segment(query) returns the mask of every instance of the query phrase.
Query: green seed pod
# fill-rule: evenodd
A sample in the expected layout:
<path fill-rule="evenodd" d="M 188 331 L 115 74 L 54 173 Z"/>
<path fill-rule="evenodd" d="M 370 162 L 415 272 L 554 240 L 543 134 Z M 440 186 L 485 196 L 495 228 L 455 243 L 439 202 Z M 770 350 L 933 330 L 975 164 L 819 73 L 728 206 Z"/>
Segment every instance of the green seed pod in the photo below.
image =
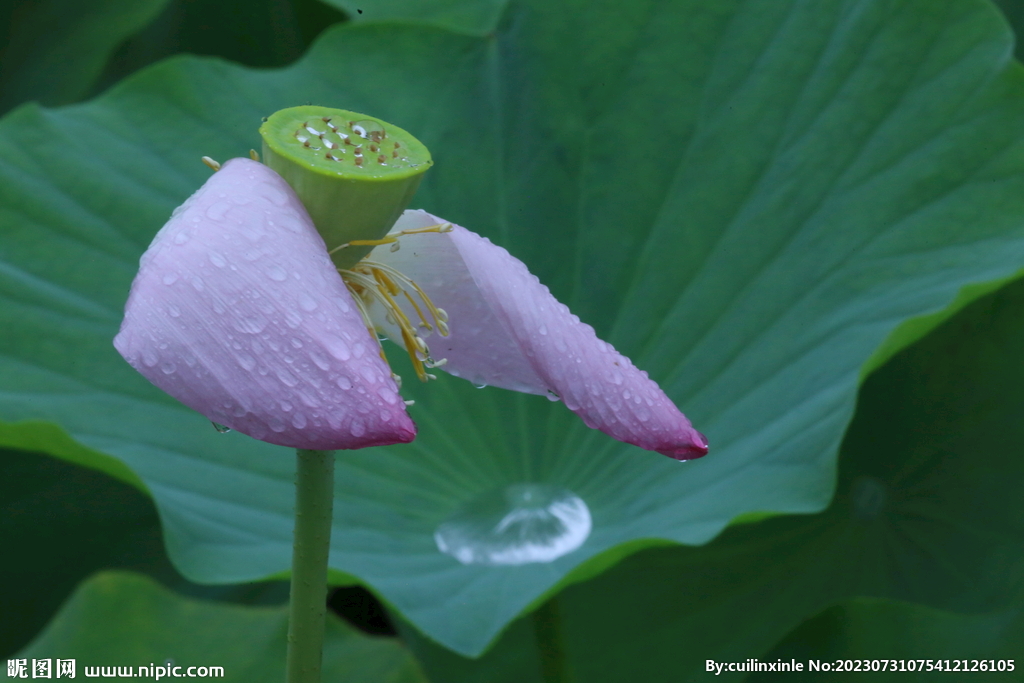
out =
<path fill-rule="evenodd" d="M 349 111 L 318 106 L 301 106 L 280 110 L 269 117 L 261 127 L 264 163 L 284 178 L 297 193 L 330 251 L 353 241 L 380 239 L 390 230 L 410 202 L 425 172 L 432 164 L 430 153 L 424 145 L 406 131 L 375 118 Z M 353 245 L 333 252 L 332 259 L 339 268 L 350 268 L 373 247 Z"/>

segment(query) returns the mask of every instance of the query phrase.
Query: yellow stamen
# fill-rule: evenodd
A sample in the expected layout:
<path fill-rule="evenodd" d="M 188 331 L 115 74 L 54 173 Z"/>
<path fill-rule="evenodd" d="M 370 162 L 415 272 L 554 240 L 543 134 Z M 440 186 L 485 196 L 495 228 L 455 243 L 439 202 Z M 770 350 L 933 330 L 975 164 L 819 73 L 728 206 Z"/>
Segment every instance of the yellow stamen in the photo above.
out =
<path fill-rule="evenodd" d="M 397 243 L 399 237 L 407 235 L 429 233 L 433 232 L 440 233 L 452 232 L 453 228 L 452 223 L 445 223 L 419 228 L 403 230 L 394 233 L 390 233 L 381 239 L 373 240 L 353 240 L 338 246 L 328 252 L 332 254 L 342 249 L 352 246 L 380 246 L 386 244 L 390 244 Z"/>
<path fill-rule="evenodd" d="M 203 156 L 201 161 L 215 172 L 220 170 L 221 164 L 208 156 Z"/>
<path fill-rule="evenodd" d="M 399 327 L 403 343 L 419 379 L 425 381 L 437 378 L 425 371 L 429 368 L 445 365 L 446 359 L 435 360 L 431 358 L 428 346 L 396 299 L 401 294 L 408 300 L 419 318 L 420 326 L 428 331 L 436 329 L 443 337 L 448 335 L 447 314 L 441 309 L 437 308 L 419 285 L 390 265 L 364 259 L 350 269 L 339 269 L 340 274 L 353 295 L 367 328 L 378 342 L 382 358 L 387 362 L 386 356 L 374 329 L 368 308 L 371 299 L 383 305 L 386 320 Z M 420 303 L 413 297 L 412 292 L 419 296 Z M 432 226 L 439 229 L 444 226 Z"/>
<path fill-rule="evenodd" d="M 407 290 L 403 289 L 402 293 L 413 307 L 421 321 L 420 326 L 425 328 L 428 332 L 434 328 L 426 318 L 416 301 Z"/>
<path fill-rule="evenodd" d="M 444 310 L 436 307 L 428 296 L 417 283 L 390 265 L 365 259 L 360 264 L 382 271 L 395 280 L 412 289 L 417 293 L 434 320 L 442 337 L 448 335 L 448 329 L 447 325 L 448 317 Z M 433 328 L 421 313 L 421 318 L 426 324 L 428 330 Z"/>

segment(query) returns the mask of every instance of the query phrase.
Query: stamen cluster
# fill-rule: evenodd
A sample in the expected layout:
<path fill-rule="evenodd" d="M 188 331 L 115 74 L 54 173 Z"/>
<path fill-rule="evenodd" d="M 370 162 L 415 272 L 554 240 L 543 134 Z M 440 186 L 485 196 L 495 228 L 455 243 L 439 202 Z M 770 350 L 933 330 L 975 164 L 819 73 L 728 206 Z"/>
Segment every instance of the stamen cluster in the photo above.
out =
<path fill-rule="evenodd" d="M 350 269 L 337 269 L 352 294 L 371 336 L 378 341 L 380 357 L 387 363 L 386 354 L 369 312 L 369 306 L 375 301 L 383 305 L 387 322 L 398 327 L 405 347 L 418 377 L 422 381 L 437 378 L 425 370 L 445 365 L 447 359 L 432 359 L 427 343 L 419 333 L 421 329 L 429 333 L 435 330 L 445 338 L 449 333 L 447 312 L 435 305 L 427 294 L 416 282 L 393 267 L 386 264 L 364 258 Z M 354 240 L 333 249 L 331 253 L 350 246 L 376 246 L 391 244 L 391 252 L 400 249 L 399 237 L 410 234 L 451 232 L 452 228 L 450 222 L 437 225 L 391 233 L 379 240 Z M 411 307 L 419 321 L 416 325 L 399 303 L 402 297 Z M 400 383 L 401 378 L 393 373 L 395 380 Z"/>

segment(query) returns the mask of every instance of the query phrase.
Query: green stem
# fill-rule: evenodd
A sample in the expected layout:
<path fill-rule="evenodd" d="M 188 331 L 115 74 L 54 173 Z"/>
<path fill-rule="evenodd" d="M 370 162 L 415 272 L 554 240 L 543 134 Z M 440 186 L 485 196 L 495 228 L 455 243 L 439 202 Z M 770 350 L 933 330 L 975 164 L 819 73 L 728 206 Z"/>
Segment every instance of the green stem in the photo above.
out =
<path fill-rule="evenodd" d="M 533 612 L 532 616 L 534 625 L 536 643 L 538 648 L 544 683 L 570 683 L 572 679 L 570 674 L 561 627 L 561 619 L 559 607 L 554 596 Z"/>
<path fill-rule="evenodd" d="M 327 572 L 332 520 L 334 464 L 334 451 L 297 450 L 296 502 L 296 514 L 290 600 L 290 617 L 287 656 L 287 683 L 320 683 L 327 594 Z"/>

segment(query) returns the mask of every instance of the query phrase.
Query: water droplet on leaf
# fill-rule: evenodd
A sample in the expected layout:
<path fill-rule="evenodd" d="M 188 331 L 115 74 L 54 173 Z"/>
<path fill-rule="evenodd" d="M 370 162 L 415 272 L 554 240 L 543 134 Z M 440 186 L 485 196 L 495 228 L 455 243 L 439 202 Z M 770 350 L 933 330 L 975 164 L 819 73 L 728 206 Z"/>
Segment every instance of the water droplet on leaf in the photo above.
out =
<path fill-rule="evenodd" d="M 550 562 L 579 548 L 589 535 L 592 527 L 591 515 L 585 502 L 569 490 L 546 484 L 517 484 L 486 492 L 469 501 L 438 527 L 434 534 L 435 542 L 440 551 L 453 557 L 461 563 L 497 566 Z"/>

